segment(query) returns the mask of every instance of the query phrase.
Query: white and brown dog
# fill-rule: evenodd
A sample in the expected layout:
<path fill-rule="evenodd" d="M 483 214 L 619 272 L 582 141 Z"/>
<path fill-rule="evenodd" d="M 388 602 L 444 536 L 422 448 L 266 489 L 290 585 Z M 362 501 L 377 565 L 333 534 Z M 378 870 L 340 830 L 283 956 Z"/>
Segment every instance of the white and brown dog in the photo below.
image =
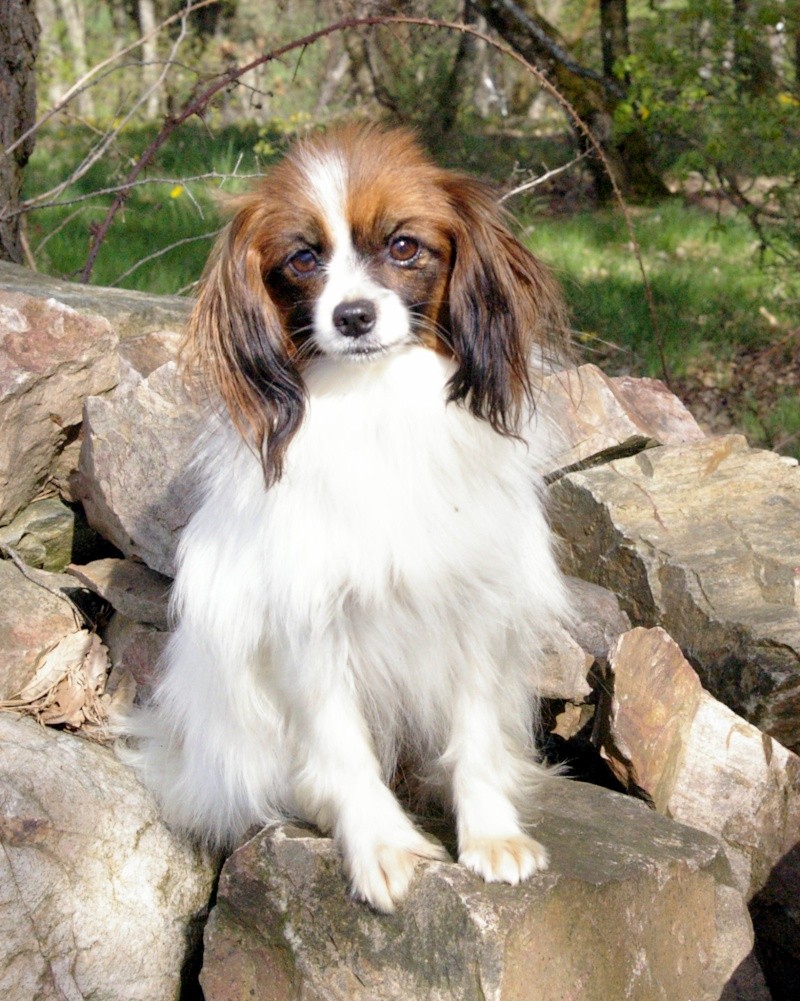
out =
<path fill-rule="evenodd" d="M 153 703 L 131 727 L 141 737 L 133 759 L 163 804 L 167 819 L 217 844 L 233 844 L 251 826 L 294 816 L 312 822 L 337 839 L 354 894 L 386 913 L 404 896 L 418 858 L 441 858 L 441 849 L 420 834 L 387 785 L 400 755 L 410 760 L 455 810 L 460 861 L 487 880 L 517 883 L 548 864 L 545 850 L 521 829 L 520 807 L 541 772 L 532 738 L 534 665 L 543 640 L 567 607 L 541 502 L 541 445 L 531 430 L 532 368 L 549 330 L 561 323 L 559 297 L 545 269 L 508 231 L 491 196 L 479 182 L 434 166 L 407 132 L 351 126 L 300 142 L 252 193 L 242 197 L 208 264 L 190 325 L 188 352 L 227 412 L 211 422 L 196 468 L 203 496 L 182 537 L 173 603 L 177 624 Z"/>

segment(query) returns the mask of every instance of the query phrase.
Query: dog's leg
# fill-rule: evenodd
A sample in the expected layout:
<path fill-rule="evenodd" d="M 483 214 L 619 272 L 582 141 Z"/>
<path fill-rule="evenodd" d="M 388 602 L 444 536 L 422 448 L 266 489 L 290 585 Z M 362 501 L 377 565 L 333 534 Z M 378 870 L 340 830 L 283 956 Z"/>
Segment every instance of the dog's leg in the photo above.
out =
<path fill-rule="evenodd" d="M 494 700 L 485 693 L 462 691 L 458 695 L 453 719 L 450 743 L 445 755 L 445 762 L 451 770 L 452 792 L 457 821 L 459 861 L 489 882 L 505 882 L 515 885 L 548 866 L 548 857 L 545 848 L 523 832 L 510 795 L 525 771 L 508 747 Z"/>
<path fill-rule="evenodd" d="M 300 749 L 300 766 L 295 776 L 294 791 L 298 812 L 332 833 L 341 850 L 353 894 L 380 911 L 390 913 L 406 893 L 419 858 L 446 859 L 446 854 L 440 846 L 427 840 L 414 826 L 382 779 L 369 732 L 352 694 L 343 681 L 334 684 L 314 706 L 295 706 L 295 717 L 303 745 Z"/>

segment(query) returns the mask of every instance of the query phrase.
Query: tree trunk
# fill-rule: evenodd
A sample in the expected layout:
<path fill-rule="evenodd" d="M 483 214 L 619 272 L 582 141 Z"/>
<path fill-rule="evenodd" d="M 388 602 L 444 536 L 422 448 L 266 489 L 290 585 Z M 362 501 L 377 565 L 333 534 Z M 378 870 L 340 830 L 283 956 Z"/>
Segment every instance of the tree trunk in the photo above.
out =
<path fill-rule="evenodd" d="M 21 143 L 9 154 L 4 151 L 34 125 L 36 108 L 34 64 L 38 50 L 39 26 L 35 15 L 33 0 L 3 0 L 0 4 L 0 259 L 21 262 L 23 257 L 20 227 L 20 216 L 13 214 L 18 207 L 23 177 L 23 170 L 33 150 L 34 140 L 32 136 Z"/>
<path fill-rule="evenodd" d="M 141 48 L 142 68 L 142 78 L 146 89 L 154 87 L 159 75 L 159 68 L 157 64 L 158 52 L 157 36 L 153 35 L 143 43 Z M 138 0 L 138 20 L 143 36 L 153 32 L 158 23 L 154 0 Z M 145 113 L 150 120 L 158 117 L 160 105 L 160 95 L 157 90 L 153 89 L 148 97 L 145 108 Z"/>
<path fill-rule="evenodd" d="M 603 68 L 604 75 L 610 78 L 615 77 L 614 68 L 616 61 L 630 55 L 628 28 L 627 0 L 600 0 L 600 26 Z"/>
<path fill-rule="evenodd" d="M 772 55 L 769 45 L 760 33 L 757 19 L 752 16 L 750 8 L 750 0 L 733 0 L 733 57 L 734 70 L 741 92 L 756 96 L 761 96 L 773 90 L 778 79 L 772 60 Z"/>
<path fill-rule="evenodd" d="M 567 44 L 556 29 L 536 13 L 530 0 L 516 4 L 511 0 L 474 0 L 475 5 L 491 27 L 524 58 L 546 72 L 554 85 L 592 131 L 608 161 L 615 180 L 623 194 L 631 198 L 648 200 L 668 195 L 668 189 L 651 165 L 651 153 L 646 135 L 640 130 L 632 129 L 621 136 L 615 136 L 613 130 L 613 110 L 624 95 L 622 85 L 576 63 L 569 54 Z M 601 201 L 610 198 L 613 190 L 603 165 L 595 156 L 587 160 L 594 177 L 597 196 Z M 582 134 L 575 130 L 580 149 L 585 149 L 588 144 Z"/>
<path fill-rule="evenodd" d="M 65 26 L 72 64 L 73 73 L 75 80 L 80 79 L 88 72 L 88 62 L 86 45 L 85 6 L 77 0 L 57 0 L 59 9 Z M 78 114 L 83 117 L 94 118 L 94 103 L 91 89 L 87 89 L 76 96 L 73 103 Z"/>

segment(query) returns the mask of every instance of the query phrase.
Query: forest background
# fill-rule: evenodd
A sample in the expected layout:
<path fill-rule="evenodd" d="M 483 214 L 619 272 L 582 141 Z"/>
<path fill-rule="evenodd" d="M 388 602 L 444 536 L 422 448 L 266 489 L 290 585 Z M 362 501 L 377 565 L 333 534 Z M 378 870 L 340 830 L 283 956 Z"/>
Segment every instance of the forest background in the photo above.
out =
<path fill-rule="evenodd" d="M 347 118 L 379 119 L 413 125 L 439 162 L 473 172 L 495 184 L 523 240 L 555 269 L 568 296 L 579 353 L 609 371 L 663 377 L 711 430 L 743 429 L 755 443 L 800 456 L 800 0 L 194 0 L 1 0 L 0 7 L 0 196 L 0 256 L 61 277 L 163 293 L 190 294 L 224 216 L 220 197 L 249 183 L 299 134 Z M 397 17 L 450 21 L 451 27 L 403 23 Z"/>

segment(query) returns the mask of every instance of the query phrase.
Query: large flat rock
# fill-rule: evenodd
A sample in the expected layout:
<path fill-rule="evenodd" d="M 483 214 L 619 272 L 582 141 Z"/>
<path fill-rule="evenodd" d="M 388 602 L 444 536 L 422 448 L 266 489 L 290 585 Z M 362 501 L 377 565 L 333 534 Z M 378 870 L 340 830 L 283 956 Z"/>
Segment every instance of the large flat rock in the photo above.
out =
<path fill-rule="evenodd" d="M 657 448 L 595 468 L 573 472 L 551 486 L 550 513 L 555 529 L 565 541 L 561 551 L 566 571 L 614 590 L 634 624 L 664 627 L 688 655 L 704 686 L 716 697 L 788 747 L 800 746 L 800 531 L 800 470 L 794 461 L 767 451 L 750 449 L 742 437 L 732 436 Z"/>
<path fill-rule="evenodd" d="M 79 313 L 103 317 L 111 324 L 121 341 L 131 345 L 131 350 L 143 340 L 151 340 L 162 332 L 180 332 L 192 306 L 191 299 L 64 281 L 0 260 L 0 291 L 21 293 L 41 299 L 54 299 Z"/>
<path fill-rule="evenodd" d="M 421 863 L 407 899 L 393 916 L 378 915 L 347 897 L 339 859 L 330 841 L 302 828 L 287 826 L 264 831 L 235 852 L 224 866 L 216 904 L 207 927 L 201 980 L 207 1001 L 232 1001 L 253 996 L 278 1001 L 298 998 L 355 1001 L 491 999 L 495 1001 L 551 1001 L 555 998 L 579 998 L 583 1001 L 716 1001 L 720 998 L 767 999 L 760 971 L 750 955 L 752 934 L 743 898 L 730 884 L 730 874 L 719 841 L 654 814 L 637 801 L 590 786 L 555 779 L 541 792 L 535 835 L 551 849 L 552 867 L 522 886 L 486 885 L 459 864 Z"/>
<path fill-rule="evenodd" d="M 180 991 L 182 969 L 197 940 L 215 875 L 215 862 L 171 833 L 159 819 L 154 801 L 130 771 L 106 748 L 0 713 L 0 996 L 8 1001 L 60 1001 L 91 997 L 107 1001 L 175 1001 Z"/>

